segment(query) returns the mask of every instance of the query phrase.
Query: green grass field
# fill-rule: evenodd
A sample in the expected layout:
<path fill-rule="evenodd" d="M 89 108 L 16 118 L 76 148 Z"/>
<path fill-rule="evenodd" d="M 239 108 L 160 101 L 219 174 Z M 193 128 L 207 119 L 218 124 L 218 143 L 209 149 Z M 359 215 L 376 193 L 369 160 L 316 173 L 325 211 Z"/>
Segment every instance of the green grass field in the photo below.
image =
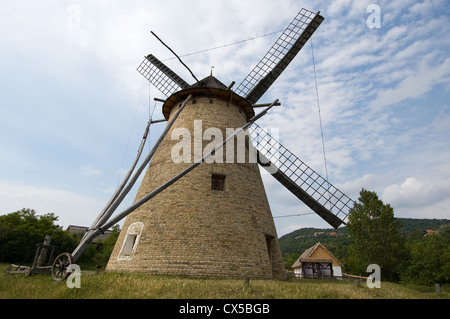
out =
<path fill-rule="evenodd" d="M 0 299 L 91 299 L 95 298 L 102 299 L 312 299 L 446 299 L 450 298 L 450 287 L 443 286 L 441 295 L 436 294 L 433 287 L 415 287 L 386 282 L 382 282 L 380 289 L 369 289 L 364 282 L 353 282 L 334 280 L 308 280 L 290 279 L 285 281 L 267 280 L 251 280 L 248 286 L 240 279 L 197 279 L 178 276 L 168 276 L 124 273 L 109 273 L 101 272 L 97 275 L 95 272 L 81 273 L 81 288 L 68 288 L 65 282 L 54 283 L 50 275 L 34 275 L 26 278 L 23 274 L 10 275 L 6 271 L 7 264 L 0 264 Z"/>

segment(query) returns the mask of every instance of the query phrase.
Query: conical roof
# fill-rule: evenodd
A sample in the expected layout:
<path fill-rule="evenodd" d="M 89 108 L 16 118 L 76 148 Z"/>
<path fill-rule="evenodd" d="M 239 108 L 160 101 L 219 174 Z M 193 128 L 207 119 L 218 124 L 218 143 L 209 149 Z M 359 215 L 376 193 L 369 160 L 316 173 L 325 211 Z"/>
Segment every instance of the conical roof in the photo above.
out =
<path fill-rule="evenodd" d="M 226 90 L 227 88 L 227 86 L 226 86 L 216 78 L 213 76 L 211 75 L 207 77 L 190 86 L 189 88 L 209 88 Z"/>

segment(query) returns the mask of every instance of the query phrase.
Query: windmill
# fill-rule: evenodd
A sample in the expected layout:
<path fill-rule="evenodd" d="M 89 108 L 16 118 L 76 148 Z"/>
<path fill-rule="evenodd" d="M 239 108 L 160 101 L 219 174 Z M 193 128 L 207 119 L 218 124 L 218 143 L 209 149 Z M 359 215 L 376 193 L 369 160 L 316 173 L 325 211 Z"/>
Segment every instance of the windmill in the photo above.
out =
<path fill-rule="evenodd" d="M 163 101 L 162 112 L 167 123 L 162 135 L 132 177 L 149 131 L 147 127 L 135 162 L 124 180 L 72 254 L 66 253 L 58 256 L 53 265 L 53 279 L 59 280 L 65 279 L 67 267 L 77 259 L 90 241 L 104 230 L 126 217 L 124 224 L 106 268 L 108 271 L 121 270 L 135 272 L 197 276 L 272 278 L 285 278 L 285 270 L 272 215 L 259 170 L 260 165 L 285 187 L 333 227 L 337 228 L 346 221 L 352 200 L 323 178 L 255 123 L 275 105 L 279 105 L 278 100 L 264 104 L 256 104 L 285 69 L 324 20 L 320 14 L 302 8 L 270 49 L 237 88 L 233 90 L 234 82 L 227 86 L 211 75 L 201 80 L 196 79 L 195 84 L 189 84 L 153 55 L 147 55 L 137 70 L 167 98 Z M 148 163 L 148 167 L 133 204 L 108 221 Z M 265 108 L 255 116 L 256 107 Z"/>

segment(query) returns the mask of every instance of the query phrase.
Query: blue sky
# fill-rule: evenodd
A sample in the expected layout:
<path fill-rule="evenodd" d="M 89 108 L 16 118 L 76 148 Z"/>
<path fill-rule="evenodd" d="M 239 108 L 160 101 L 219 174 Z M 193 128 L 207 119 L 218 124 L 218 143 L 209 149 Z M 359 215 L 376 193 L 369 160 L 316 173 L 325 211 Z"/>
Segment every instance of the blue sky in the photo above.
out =
<path fill-rule="evenodd" d="M 279 35 L 259 36 L 283 30 L 302 7 L 319 12 L 326 18 L 312 38 L 329 181 L 356 200 L 361 189 L 375 190 L 383 201 L 392 205 L 397 217 L 426 218 L 450 218 L 450 54 L 450 4 L 446 0 L 426 1 L 274 1 L 270 0 L 184 1 L 74 1 L 3 1 L 0 5 L 0 92 L 0 215 L 24 208 L 33 208 L 41 215 L 52 211 L 59 217 L 59 225 L 90 225 L 104 206 L 133 161 L 150 113 L 155 106 L 154 97 L 164 98 L 135 70 L 146 54 L 153 53 L 175 71 L 189 83 L 195 82 L 185 68 L 150 34 L 151 29 L 181 55 L 253 38 L 249 41 L 183 57 L 184 61 L 199 78 L 209 75 L 212 65 L 215 76 L 224 83 L 240 82 L 267 51 Z M 260 126 L 279 129 L 281 143 L 321 174 L 325 174 L 311 46 L 309 41 L 293 62 L 259 102 L 270 102 L 277 98 L 283 103 L 259 121 Z M 309 209 L 268 175 L 262 174 L 274 216 L 309 213 Z M 275 218 L 278 234 L 282 235 L 301 227 L 329 227 L 317 215 L 303 215 L 289 218 Z M 367 21 L 371 13 L 366 10 L 370 4 L 377 4 L 380 10 L 381 23 L 379 28 L 368 28 Z M 159 136 L 163 126 L 156 124 L 151 129 L 151 143 Z M 154 119 L 162 118 L 160 106 L 157 102 Z M 123 206 L 132 203 L 135 189 Z"/>

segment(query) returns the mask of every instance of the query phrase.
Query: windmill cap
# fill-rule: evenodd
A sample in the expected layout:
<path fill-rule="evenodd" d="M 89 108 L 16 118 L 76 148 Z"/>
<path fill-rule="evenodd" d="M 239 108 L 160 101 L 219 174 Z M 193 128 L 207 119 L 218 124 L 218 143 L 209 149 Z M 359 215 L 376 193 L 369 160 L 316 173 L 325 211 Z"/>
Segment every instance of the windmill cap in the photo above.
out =
<path fill-rule="evenodd" d="M 202 87 L 220 89 L 225 90 L 228 88 L 223 83 L 213 76 L 211 75 L 207 77 L 190 86 L 189 88 L 195 88 Z"/>
<path fill-rule="evenodd" d="M 171 111 L 174 106 L 183 101 L 192 93 L 192 99 L 198 97 L 209 97 L 224 100 L 230 102 L 243 110 L 248 120 L 252 118 L 255 114 L 252 106 L 247 100 L 227 88 L 223 83 L 213 76 L 211 75 L 193 84 L 187 88 L 171 95 L 165 102 L 162 107 L 163 114 L 166 119 L 168 119 Z"/>

